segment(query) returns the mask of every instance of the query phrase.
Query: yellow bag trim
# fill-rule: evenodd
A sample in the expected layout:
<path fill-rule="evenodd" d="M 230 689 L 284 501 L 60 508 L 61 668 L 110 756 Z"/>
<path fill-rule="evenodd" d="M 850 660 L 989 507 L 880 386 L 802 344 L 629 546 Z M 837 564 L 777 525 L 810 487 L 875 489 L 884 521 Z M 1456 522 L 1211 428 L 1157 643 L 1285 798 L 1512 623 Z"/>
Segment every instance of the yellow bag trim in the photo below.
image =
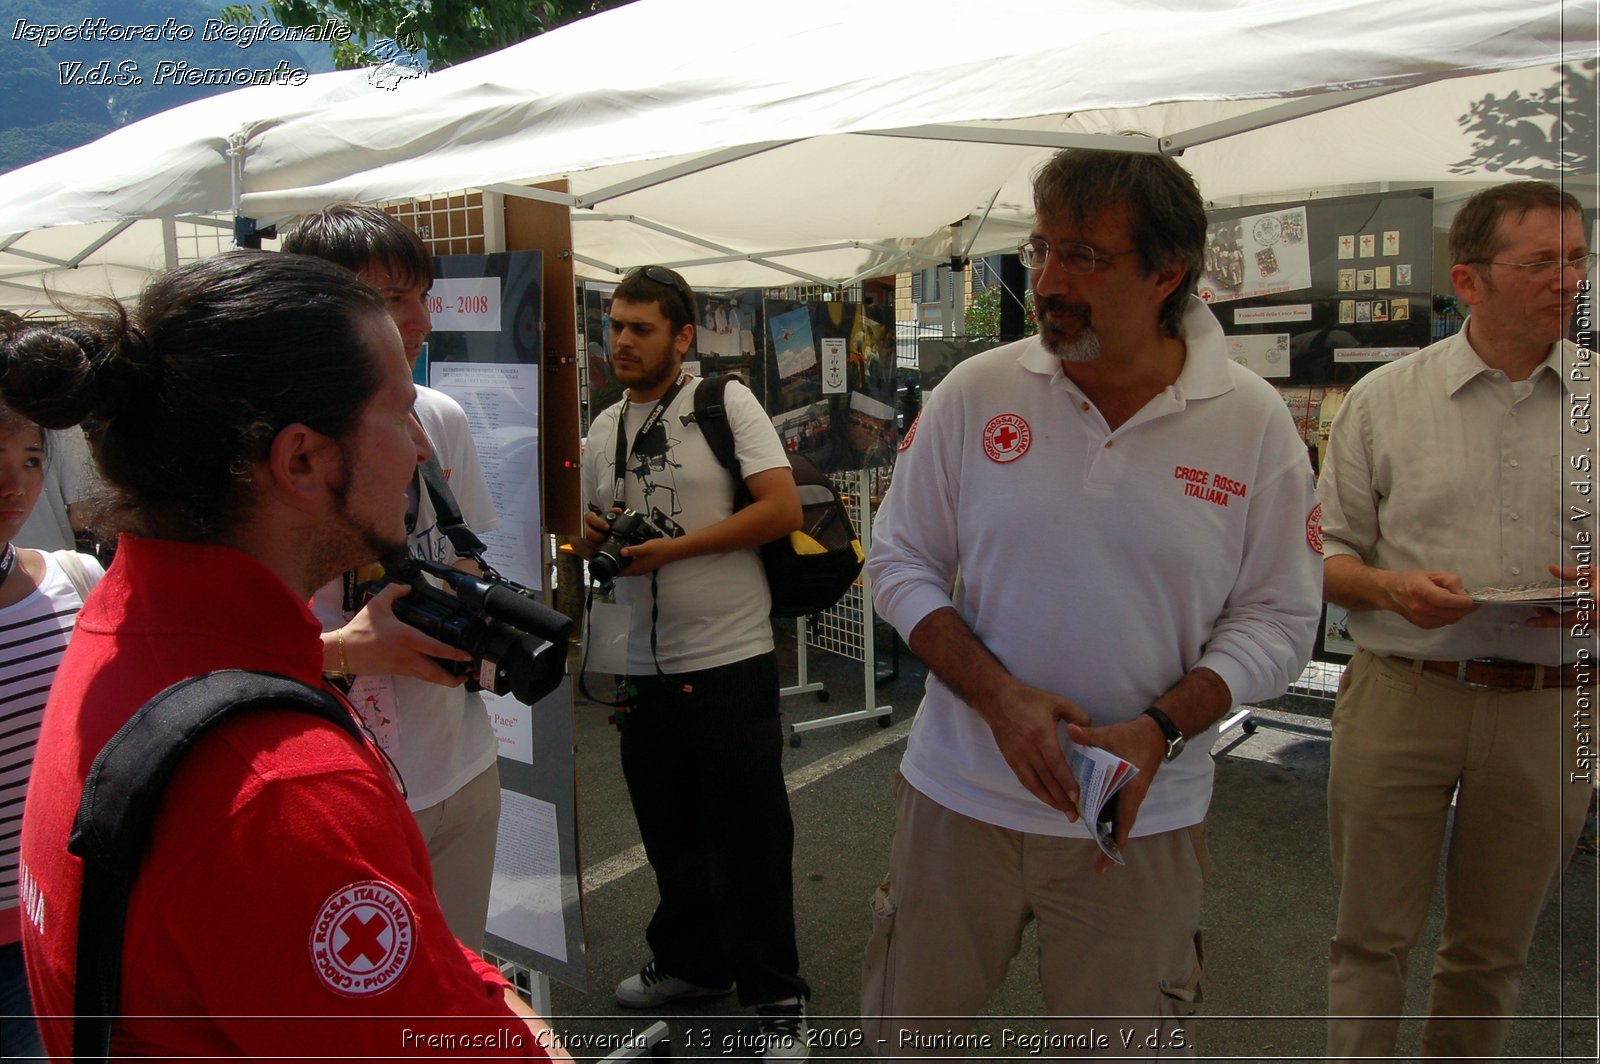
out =
<path fill-rule="evenodd" d="M 811 536 L 802 531 L 796 530 L 788 534 L 790 545 L 796 555 L 823 554 L 827 553 L 827 549 Z"/>

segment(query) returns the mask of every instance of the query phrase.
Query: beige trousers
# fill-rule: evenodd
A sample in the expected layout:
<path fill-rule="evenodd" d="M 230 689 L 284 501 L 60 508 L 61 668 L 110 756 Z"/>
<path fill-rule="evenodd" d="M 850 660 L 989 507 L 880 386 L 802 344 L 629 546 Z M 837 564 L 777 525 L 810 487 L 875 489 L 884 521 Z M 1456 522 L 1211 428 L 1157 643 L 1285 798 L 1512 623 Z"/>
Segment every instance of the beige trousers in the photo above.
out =
<path fill-rule="evenodd" d="M 1335 709 L 1328 795 L 1331 853 L 1339 891 L 1337 923 L 1329 954 L 1329 1057 L 1390 1057 L 1404 1005 L 1407 961 L 1428 910 L 1442 849 L 1445 853 L 1445 922 L 1434 964 L 1422 1049 L 1424 1056 L 1499 1057 L 1518 1000 L 1521 976 L 1537 920 L 1575 848 L 1587 810 L 1591 784 L 1570 779 L 1576 751 L 1575 689 L 1520 692 L 1471 688 L 1399 661 L 1360 651 L 1345 672 Z M 1452 793 L 1457 794 L 1453 823 L 1449 816 Z"/>
<path fill-rule="evenodd" d="M 501 799 L 497 765 L 492 765 L 443 801 L 413 813 L 429 850 L 435 892 L 448 925 L 457 938 L 472 949 L 481 953 L 488 909 Z"/>
<path fill-rule="evenodd" d="M 1200 997 L 1199 914 L 1203 881 L 1210 867 L 1203 826 L 1131 839 L 1125 851 L 1127 865 L 1098 876 L 1093 869 L 1098 850 L 1093 841 L 1016 832 L 968 818 L 939 805 L 896 777 L 896 826 L 888 876 L 873 897 L 874 926 L 864 963 L 862 1009 L 866 1048 L 880 1056 L 932 1060 L 966 1054 L 1006 1058 L 1099 1056 L 1192 1057 L 1194 1033 L 1183 1023 Z M 1008 1020 L 987 1048 L 966 1044 L 976 1015 L 1005 976 L 1027 922 L 1038 920 L 1039 973 L 1049 1016 Z"/>

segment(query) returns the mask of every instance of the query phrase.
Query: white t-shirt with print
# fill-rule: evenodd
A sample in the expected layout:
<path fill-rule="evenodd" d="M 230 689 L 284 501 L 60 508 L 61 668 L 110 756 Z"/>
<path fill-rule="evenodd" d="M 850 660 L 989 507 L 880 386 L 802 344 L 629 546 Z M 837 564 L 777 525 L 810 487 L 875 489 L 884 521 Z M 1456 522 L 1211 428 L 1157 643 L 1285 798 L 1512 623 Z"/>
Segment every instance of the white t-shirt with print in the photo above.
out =
<path fill-rule="evenodd" d="M 650 575 L 632 577 L 625 572 L 617 579 L 617 602 L 630 608 L 628 667 L 632 675 L 654 674 L 657 660 L 663 673 L 676 674 L 730 664 L 773 650 L 769 593 L 758 552 L 754 548 L 679 560 L 656 571 L 657 621 L 654 657 L 650 645 L 652 595 Z M 591 428 L 583 461 L 584 502 L 608 511 L 613 502 L 616 433 L 620 419 L 630 448 L 624 504 L 647 517 L 655 511 L 691 532 L 727 518 L 733 511 L 733 477 L 718 461 L 697 425 L 683 423 L 684 416 L 692 413 L 694 392 L 703 382 L 697 377 L 680 390 L 658 426 L 635 447 L 635 437 L 656 403 L 634 404 L 625 398 L 599 414 Z M 766 412 L 747 388 L 735 381 L 723 393 L 737 456 L 745 476 L 789 465 L 787 454 Z"/>

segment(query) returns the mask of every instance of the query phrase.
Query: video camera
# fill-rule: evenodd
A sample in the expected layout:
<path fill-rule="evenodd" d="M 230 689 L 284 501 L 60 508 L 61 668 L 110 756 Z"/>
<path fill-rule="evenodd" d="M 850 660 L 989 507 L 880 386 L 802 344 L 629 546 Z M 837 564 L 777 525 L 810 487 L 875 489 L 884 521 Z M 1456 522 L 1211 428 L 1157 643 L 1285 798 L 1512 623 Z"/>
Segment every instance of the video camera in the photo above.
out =
<path fill-rule="evenodd" d="M 393 600 L 393 614 L 403 622 L 440 641 L 473 655 L 471 662 L 440 661 L 452 674 L 468 676 L 467 689 L 509 695 L 531 706 L 555 689 L 565 674 L 566 657 L 573 624 L 569 618 L 541 602 L 535 592 L 491 572 L 481 579 L 448 565 L 412 558 L 388 568 L 382 582 L 409 585 L 411 593 Z M 427 573 L 443 581 L 455 594 L 440 590 L 423 578 Z"/>

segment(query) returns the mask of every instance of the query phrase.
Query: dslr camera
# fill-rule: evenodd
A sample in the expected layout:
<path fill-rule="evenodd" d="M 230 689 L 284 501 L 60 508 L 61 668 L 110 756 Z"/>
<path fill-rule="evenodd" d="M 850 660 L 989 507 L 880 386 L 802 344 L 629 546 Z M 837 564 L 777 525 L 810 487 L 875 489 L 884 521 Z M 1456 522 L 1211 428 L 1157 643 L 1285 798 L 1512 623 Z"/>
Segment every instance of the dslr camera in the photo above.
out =
<path fill-rule="evenodd" d="M 410 593 L 394 600 L 393 611 L 398 619 L 434 638 L 473 655 L 471 662 L 441 661 L 441 665 L 454 674 L 467 676 L 467 689 L 511 696 L 531 706 L 556 688 L 563 677 L 573 621 L 543 603 L 534 592 L 491 571 L 481 579 L 448 565 L 416 559 L 409 559 L 387 570 L 383 582 L 409 585 Z M 455 593 L 440 590 L 424 578 L 424 574 L 434 575 Z"/>
<path fill-rule="evenodd" d="M 624 509 L 605 513 L 601 515 L 610 525 L 606 538 L 594 550 L 589 562 L 591 581 L 601 584 L 608 584 L 630 565 L 632 559 L 621 554 L 623 548 L 668 535 L 647 517 L 633 510 Z"/>

